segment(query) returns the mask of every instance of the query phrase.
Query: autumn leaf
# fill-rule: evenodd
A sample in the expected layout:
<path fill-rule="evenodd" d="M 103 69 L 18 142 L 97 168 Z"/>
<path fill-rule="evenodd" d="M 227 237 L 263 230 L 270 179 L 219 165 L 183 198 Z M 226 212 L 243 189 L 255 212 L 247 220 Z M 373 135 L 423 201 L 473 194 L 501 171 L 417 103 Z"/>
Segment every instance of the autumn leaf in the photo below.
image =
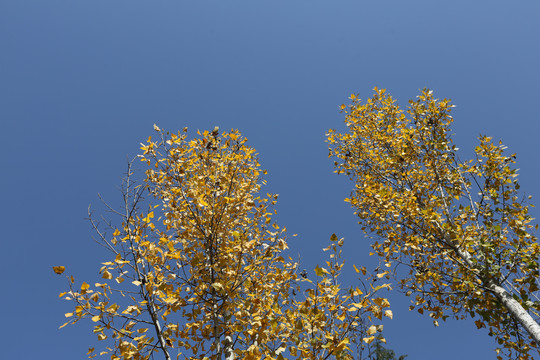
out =
<path fill-rule="evenodd" d="M 345 199 L 353 208 L 362 230 L 373 240 L 370 255 L 375 255 L 389 268 L 401 263 L 409 267 L 399 280 L 399 285 L 407 295 L 416 295 L 416 309 L 421 314 L 428 314 L 435 319 L 480 317 L 484 320 L 476 323 L 476 327 L 486 327 L 497 343 L 506 349 L 508 358 L 532 359 L 532 352 L 540 353 L 540 304 L 529 299 L 536 298 L 540 276 L 540 252 L 527 197 L 520 193 L 514 155 L 505 153 L 506 147 L 487 136 L 480 136 L 471 160 L 462 160 L 452 139 L 453 107 L 449 99 L 437 99 L 431 90 L 425 89 L 403 109 L 384 89 L 375 88 L 373 96 L 364 101 L 354 94 L 345 114 L 346 132 L 328 131 L 327 140 L 337 173 L 347 175 L 352 182 L 351 194 Z M 389 275 L 381 272 L 378 277 Z"/>
<path fill-rule="evenodd" d="M 173 354 L 189 354 L 202 359 L 209 354 L 246 359 L 346 359 L 353 355 L 352 348 L 362 342 L 362 333 L 382 317 L 382 310 L 390 305 L 377 294 L 384 286 L 374 286 L 376 278 L 366 280 L 362 290 L 342 287 L 340 277 L 344 262 L 341 251 L 345 241 L 332 234 L 323 265 L 315 267 L 316 282 L 307 278 L 307 271 L 299 271 L 299 264 L 287 256 L 287 231 L 275 221 L 277 195 L 264 192 L 266 170 L 261 169 L 256 152 L 237 129 L 226 132 L 219 129 L 197 131 L 197 136 L 189 139 L 186 130 L 171 134 L 155 125 L 153 129 L 159 132 L 154 143 L 150 137 L 138 157 L 142 171 L 137 171 L 129 165 L 122 186 L 122 206 L 110 212 L 119 218 L 92 221 L 99 241 L 110 253 L 98 269 L 103 282 L 96 282 L 93 290 L 85 281 L 78 290 L 72 281 L 63 298 L 74 303 L 73 321 L 86 320 L 93 324 L 92 331 L 103 344 L 104 353 L 114 359 L 149 359 L 159 354 L 165 359 L 172 359 Z M 106 236 L 112 230 L 112 239 Z"/>
<path fill-rule="evenodd" d="M 55 273 L 60 275 L 61 274 L 65 271 L 65 267 L 63 266 L 54 266 L 53 269 Z"/>
<path fill-rule="evenodd" d="M 371 336 L 367 338 L 363 338 L 363 341 L 368 344 L 369 344 L 375 340 L 375 336 Z"/>

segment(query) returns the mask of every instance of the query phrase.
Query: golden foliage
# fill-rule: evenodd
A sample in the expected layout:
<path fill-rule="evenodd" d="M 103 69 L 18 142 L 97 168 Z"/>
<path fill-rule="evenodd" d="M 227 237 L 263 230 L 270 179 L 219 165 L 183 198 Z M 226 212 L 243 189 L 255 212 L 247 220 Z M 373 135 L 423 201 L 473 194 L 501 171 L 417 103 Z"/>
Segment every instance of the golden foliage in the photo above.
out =
<path fill-rule="evenodd" d="M 435 99 L 432 92 L 426 89 L 404 110 L 382 89 L 375 88 L 374 96 L 364 103 L 355 95 L 351 96 L 352 104 L 341 106 L 346 115 L 347 132 L 329 131 L 330 157 L 335 159 L 336 173 L 347 175 L 355 185 L 348 201 L 355 210 L 363 230 L 379 238 L 373 245 L 374 252 L 390 264 L 404 263 L 410 270 L 402 277 L 401 287 L 408 290 L 407 295 L 415 295 L 412 308 L 435 319 L 475 317 L 478 328 L 485 327 L 503 348 L 520 359 L 531 359 L 529 349 L 539 347 L 504 307 L 500 300 L 489 288 L 500 285 L 533 316 L 537 319 L 540 303 L 537 297 L 540 248 L 534 235 L 527 204 L 518 192 L 517 171 L 513 167 L 515 155 L 505 155 L 503 145 L 494 143 L 491 138 L 481 136 L 473 160 L 460 161 L 450 135 L 452 105 L 448 99 Z"/>
<path fill-rule="evenodd" d="M 376 297 L 374 293 L 388 285 L 343 291 L 337 281 L 343 264 L 340 257 L 343 241 L 333 235 L 331 239 L 331 260 L 326 268 L 317 267 L 315 280 L 297 274 L 298 264 L 283 255 L 287 247 L 286 230 L 272 221 L 277 195 L 260 196 L 261 187 L 265 182 L 254 149 L 249 147 L 239 132 L 234 130 L 220 134 L 217 127 L 211 132 L 205 131 L 195 139 L 187 140 L 187 130 L 172 135 L 155 126 L 159 141 L 148 140 L 141 148 L 144 152 L 139 158 L 146 169 L 144 185 L 133 184 L 131 167 L 123 187 L 125 206 L 120 227 L 111 227 L 112 237 L 108 237 L 95 226 L 102 242 L 114 256 L 99 269 L 103 283 L 96 283 L 93 289 L 85 282 L 78 291 L 71 276 L 69 292 L 60 295 L 77 304 L 68 325 L 87 317 L 95 323 L 94 332 L 99 339 L 113 343 L 100 354 L 109 354 L 111 359 L 148 359 L 158 350 L 168 359 L 174 356 L 189 359 L 278 359 L 291 358 L 328 359 L 353 359 L 352 344 L 359 346 L 366 334 L 367 322 L 391 315 L 387 299 Z M 149 201 L 142 200 L 145 193 L 151 194 Z M 96 356 L 92 347 L 88 356 Z"/>

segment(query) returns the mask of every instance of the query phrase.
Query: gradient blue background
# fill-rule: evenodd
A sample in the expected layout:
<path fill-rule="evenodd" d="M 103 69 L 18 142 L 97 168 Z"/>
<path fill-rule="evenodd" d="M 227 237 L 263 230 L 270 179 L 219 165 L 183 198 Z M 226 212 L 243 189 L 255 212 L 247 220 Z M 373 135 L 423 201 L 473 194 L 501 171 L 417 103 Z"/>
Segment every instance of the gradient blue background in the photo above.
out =
<path fill-rule="evenodd" d="M 300 253 L 307 269 L 325 260 L 322 251 L 333 231 L 346 238 L 347 285 L 355 284 L 352 264 L 373 264 L 376 259 L 368 258 L 369 246 L 344 199 L 352 188 L 345 178 L 333 175 L 323 136 L 328 128 L 344 129 L 338 108 L 353 92 L 368 98 L 374 86 L 385 88 L 403 104 L 425 86 L 434 89 L 438 97 L 453 98 L 455 105 L 455 140 L 465 156 L 476 145 L 475 139 L 481 132 L 503 140 L 518 157 L 522 189 L 538 198 L 539 161 L 540 5 L 537 1 L 351 1 L 287 0 L 247 1 L 33 0 L 1 0 L 0 5 L 0 37 L 1 205 L 2 248 L 0 255 L 2 274 L 0 305 L 2 310 L 0 333 L 3 359 L 80 359 L 97 342 L 86 323 L 58 330 L 71 306 L 56 297 L 66 286 L 65 279 L 52 273 L 51 266 L 63 264 L 78 279 L 93 283 L 105 254 L 92 239 L 93 234 L 85 217 L 89 202 L 99 207 L 98 192 L 114 204 L 119 202 L 118 186 L 125 170 L 126 156 L 137 155 L 139 144 L 153 133 L 152 124 L 174 131 L 188 125 L 193 135 L 196 129 L 239 128 L 259 152 L 262 166 L 269 171 L 267 191 L 279 193 L 279 222 L 299 236 L 290 240 L 292 254 Z M 493 359 L 495 345 L 485 330 L 476 330 L 472 321 L 448 322 L 435 329 L 430 319 L 407 311 L 409 299 L 396 292 L 390 295 L 395 318 L 384 323 L 389 347 L 413 360 L 444 359 Z"/>

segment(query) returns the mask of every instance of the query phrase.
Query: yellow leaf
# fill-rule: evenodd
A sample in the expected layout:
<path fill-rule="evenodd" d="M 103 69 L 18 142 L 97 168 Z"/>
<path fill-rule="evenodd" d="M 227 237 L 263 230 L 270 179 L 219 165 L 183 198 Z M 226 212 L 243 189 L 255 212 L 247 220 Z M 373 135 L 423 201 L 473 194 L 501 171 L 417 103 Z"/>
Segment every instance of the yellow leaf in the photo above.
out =
<path fill-rule="evenodd" d="M 92 321 L 95 322 L 99 321 L 101 318 L 99 315 L 94 316 L 92 317 Z"/>
<path fill-rule="evenodd" d="M 119 236 L 121 234 L 119 230 L 117 229 L 116 229 L 113 234 L 113 236 Z"/>
<path fill-rule="evenodd" d="M 211 286 L 215 289 L 218 290 L 223 289 L 223 285 L 220 283 L 215 282 L 215 284 L 214 282 Z"/>
<path fill-rule="evenodd" d="M 375 336 L 372 336 L 368 338 L 363 338 L 363 341 L 367 343 L 368 344 L 369 344 L 373 341 L 375 340 Z"/>
<path fill-rule="evenodd" d="M 393 312 L 391 310 L 387 310 L 384 312 L 384 316 L 389 317 L 391 319 L 393 319 Z"/>
<path fill-rule="evenodd" d="M 201 204 L 203 206 L 207 207 L 209 205 L 205 200 L 201 198 L 200 200 L 199 198 L 199 204 Z"/>
<path fill-rule="evenodd" d="M 69 321 L 65 323 L 58 328 L 60 329 L 64 327 L 70 323 L 70 321 Z"/>
<path fill-rule="evenodd" d="M 281 348 L 279 348 L 275 351 L 276 355 L 280 355 L 282 352 L 286 351 L 286 345 L 284 344 L 279 347 Z"/>
<path fill-rule="evenodd" d="M 328 270 L 327 270 L 324 268 L 322 268 L 317 265 L 315 269 L 314 270 L 317 276 L 321 276 L 322 278 L 323 274 L 329 274 Z"/>
<path fill-rule="evenodd" d="M 149 212 L 145 218 L 143 218 L 143 220 L 144 222 L 149 223 L 151 222 L 151 218 L 155 217 L 154 216 L 154 214 L 155 213 L 151 212 L 150 213 Z"/>
<path fill-rule="evenodd" d="M 55 273 L 60 275 L 61 274 L 65 271 L 65 267 L 63 266 L 53 266 L 53 269 Z"/>
<path fill-rule="evenodd" d="M 81 286 L 81 290 L 84 291 L 88 290 L 90 286 L 90 285 L 85 282 L 83 282 L 83 284 Z"/>
<path fill-rule="evenodd" d="M 112 279 L 113 276 L 112 275 L 106 268 L 105 271 L 103 273 L 102 278 L 107 279 Z"/>
<path fill-rule="evenodd" d="M 373 302 L 379 306 L 383 308 L 386 307 L 390 306 L 390 304 L 388 300 L 384 298 L 377 298 L 373 299 Z"/>
<path fill-rule="evenodd" d="M 370 326 L 368 330 L 366 332 L 367 335 L 372 335 L 376 333 L 377 331 L 377 327 L 373 325 L 371 326 Z"/>
<path fill-rule="evenodd" d="M 73 313 L 66 313 L 65 316 L 66 318 L 69 317 L 73 316 Z"/>

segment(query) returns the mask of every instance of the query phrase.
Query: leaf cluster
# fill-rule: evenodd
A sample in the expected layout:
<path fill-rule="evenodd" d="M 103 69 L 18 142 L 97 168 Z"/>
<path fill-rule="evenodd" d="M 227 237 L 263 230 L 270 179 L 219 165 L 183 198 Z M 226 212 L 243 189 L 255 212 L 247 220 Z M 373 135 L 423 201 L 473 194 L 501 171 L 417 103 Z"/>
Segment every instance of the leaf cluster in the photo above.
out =
<path fill-rule="evenodd" d="M 220 134 L 218 128 L 200 133 L 193 139 L 187 139 L 187 129 L 175 134 L 163 131 L 156 126 L 157 140 L 150 138 L 141 147 L 140 162 L 146 168 L 144 182 L 139 185 L 134 182 L 134 172 L 130 166 L 122 188 L 124 206 L 122 210 L 111 209 L 121 220 L 118 227 L 108 221 L 105 230 L 92 220 L 100 241 L 113 255 L 99 270 L 102 279 L 92 287 L 85 282 L 77 286 L 73 277 L 68 277 L 70 290 L 59 295 L 75 304 L 74 311 L 65 315 L 70 319 L 64 326 L 86 318 L 95 323 L 93 331 L 100 341 L 107 343 L 100 355 L 109 354 L 111 359 L 148 359 L 160 352 L 165 358 L 206 359 L 282 359 L 286 358 L 335 359 L 351 359 L 372 342 L 383 326 L 367 325 L 385 316 L 392 317 L 387 300 L 374 294 L 385 286 L 343 290 L 337 281 L 343 265 L 340 255 L 343 241 L 332 235 L 328 266 L 315 268 L 316 280 L 298 274 L 298 263 L 284 255 L 288 247 L 286 231 L 273 220 L 277 195 L 260 193 L 265 181 L 255 152 L 236 129 Z M 98 354 L 94 348 L 89 348 L 90 359 Z M 55 272 L 62 273 L 64 267 L 55 267 Z"/>
<path fill-rule="evenodd" d="M 522 359 L 531 359 L 530 349 L 539 347 L 505 309 L 493 289 L 502 287 L 537 320 L 540 302 L 535 294 L 538 290 L 540 248 L 534 235 L 527 200 L 520 194 L 514 155 L 506 155 L 503 145 L 481 135 L 473 160 L 460 161 L 450 133 L 452 104 L 446 99 L 438 100 L 427 88 L 403 110 L 384 89 L 375 89 L 375 94 L 364 103 L 355 95 L 351 95 L 352 104 L 341 106 L 346 115 L 347 130 L 342 134 L 330 129 L 327 140 L 337 173 L 347 175 L 355 186 L 347 200 L 355 210 L 363 230 L 377 238 L 373 245 L 374 252 L 388 263 L 405 265 L 408 269 L 403 274 L 400 285 L 414 300 L 411 308 L 432 317 L 436 326 L 440 319 L 473 317 L 478 328 L 485 328 L 510 355 Z"/>

